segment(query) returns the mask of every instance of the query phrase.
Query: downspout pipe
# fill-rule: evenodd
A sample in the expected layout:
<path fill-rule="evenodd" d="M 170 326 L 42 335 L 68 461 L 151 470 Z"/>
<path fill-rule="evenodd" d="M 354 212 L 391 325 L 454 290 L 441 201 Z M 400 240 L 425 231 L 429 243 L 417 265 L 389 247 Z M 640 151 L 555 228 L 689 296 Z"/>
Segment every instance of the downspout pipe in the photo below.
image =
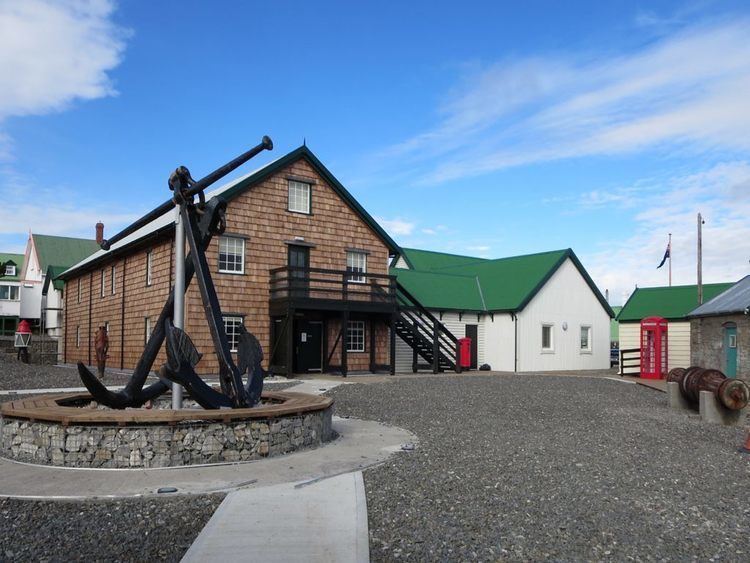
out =
<path fill-rule="evenodd" d="M 511 317 L 514 323 L 514 373 L 517 373 L 518 369 L 518 350 L 517 346 L 518 334 L 517 315 L 515 312 L 511 312 Z"/>

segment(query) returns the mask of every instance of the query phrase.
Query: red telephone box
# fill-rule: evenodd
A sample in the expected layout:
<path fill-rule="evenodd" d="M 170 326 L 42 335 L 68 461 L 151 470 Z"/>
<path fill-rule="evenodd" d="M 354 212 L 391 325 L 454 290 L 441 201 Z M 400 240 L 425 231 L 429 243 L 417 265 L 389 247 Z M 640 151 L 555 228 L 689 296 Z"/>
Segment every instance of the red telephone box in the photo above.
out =
<path fill-rule="evenodd" d="M 662 379 L 666 377 L 668 370 L 668 322 L 664 318 L 658 317 L 648 317 L 641 320 L 641 377 L 651 379 Z"/>

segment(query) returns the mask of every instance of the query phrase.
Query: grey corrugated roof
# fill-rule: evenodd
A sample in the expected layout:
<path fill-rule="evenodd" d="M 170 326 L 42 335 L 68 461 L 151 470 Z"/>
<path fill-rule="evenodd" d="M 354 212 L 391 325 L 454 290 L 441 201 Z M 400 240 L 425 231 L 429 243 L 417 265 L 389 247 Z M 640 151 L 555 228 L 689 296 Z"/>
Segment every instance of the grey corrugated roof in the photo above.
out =
<path fill-rule="evenodd" d="M 731 287 L 707 302 L 694 309 L 687 317 L 695 317 L 743 313 L 750 305 L 750 275 L 743 278 Z"/>

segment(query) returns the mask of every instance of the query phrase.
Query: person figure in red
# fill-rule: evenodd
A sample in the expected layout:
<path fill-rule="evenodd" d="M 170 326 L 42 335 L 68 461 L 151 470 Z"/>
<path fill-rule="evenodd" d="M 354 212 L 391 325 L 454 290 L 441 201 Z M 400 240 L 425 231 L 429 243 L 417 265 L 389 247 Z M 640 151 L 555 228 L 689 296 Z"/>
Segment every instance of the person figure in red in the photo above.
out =
<path fill-rule="evenodd" d="M 95 337 L 95 349 L 98 372 L 99 379 L 104 379 L 107 355 L 109 347 L 109 343 L 107 330 L 105 326 L 100 326 Z"/>

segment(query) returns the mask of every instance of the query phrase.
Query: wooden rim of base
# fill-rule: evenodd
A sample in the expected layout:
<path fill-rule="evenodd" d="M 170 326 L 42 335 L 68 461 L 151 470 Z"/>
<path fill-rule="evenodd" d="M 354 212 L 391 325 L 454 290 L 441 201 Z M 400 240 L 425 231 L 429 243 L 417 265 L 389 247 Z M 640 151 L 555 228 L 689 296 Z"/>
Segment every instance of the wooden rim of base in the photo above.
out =
<path fill-rule="evenodd" d="M 73 403 L 92 401 L 91 395 L 87 393 L 69 393 L 32 397 L 8 402 L 0 404 L 0 413 L 4 417 L 35 422 L 40 421 L 57 422 L 63 425 L 80 425 L 127 426 L 157 424 L 175 425 L 184 422 L 235 422 L 284 417 L 325 410 L 334 403 L 332 398 L 309 394 L 286 391 L 263 391 L 262 398 L 275 403 L 249 408 L 207 410 L 202 408 L 174 410 L 170 409 L 148 409 L 144 408 L 119 410 L 113 409 L 90 409 L 69 405 Z"/>

